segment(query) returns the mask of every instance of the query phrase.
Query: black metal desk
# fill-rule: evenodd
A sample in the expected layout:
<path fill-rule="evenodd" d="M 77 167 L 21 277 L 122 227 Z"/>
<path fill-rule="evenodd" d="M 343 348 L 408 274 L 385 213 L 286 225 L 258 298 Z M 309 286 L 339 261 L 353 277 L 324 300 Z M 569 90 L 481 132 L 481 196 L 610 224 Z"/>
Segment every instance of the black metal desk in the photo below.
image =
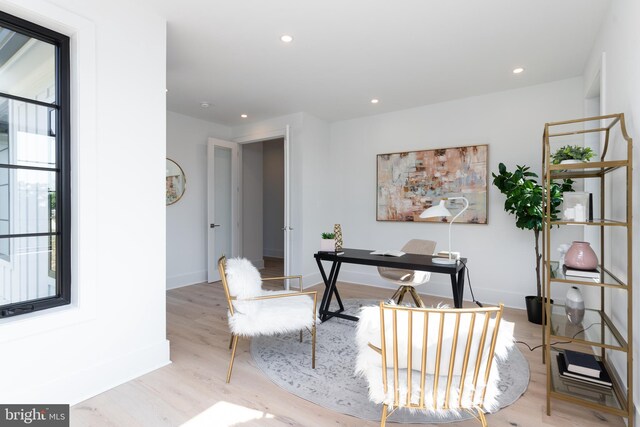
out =
<path fill-rule="evenodd" d="M 358 317 L 343 314 L 344 307 L 336 285 L 341 265 L 345 263 L 376 266 L 425 271 L 450 275 L 455 308 L 462 308 L 466 258 L 461 258 L 461 262 L 451 265 L 435 264 L 431 261 L 435 256 L 426 255 L 406 254 L 400 257 L 371 255 L 372 250 L 350 249 L 343 249 L 344 254 L 339 255 L 329 252 L 319 252 L 314 255 L 325 285 L 325 289 L 319 311 L 321 321 L 336 317 L 357 321 Z M 328 277 L 326 274 L 321 261 L 332 261 L 332 266 Z M 337 311 L 329 311 L 332 298 L 334 294 L 339 307 Z"/>

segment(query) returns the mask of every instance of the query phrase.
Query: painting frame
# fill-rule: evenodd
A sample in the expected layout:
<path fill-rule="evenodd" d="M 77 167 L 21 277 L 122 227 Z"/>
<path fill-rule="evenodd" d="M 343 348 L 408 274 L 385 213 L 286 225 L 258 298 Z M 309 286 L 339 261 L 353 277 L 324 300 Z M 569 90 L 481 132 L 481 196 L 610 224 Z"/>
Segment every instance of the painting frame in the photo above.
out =
<path fill-rule="evenodd" d="M 465 196 L 469 201 L 470 207 L 455 221 L 457 223 L 488 225 L 489 153 L 489 144 L 476 144 L 471 145 L 377 154 L 376 159 L 376 222 L 426 222 L 449 223 L 450 218 L 440 217 L 423 219 L 418 217 L 421 212 L 445 198 L 459 196 Z M 462 206 L 462 201 L 454 200 L 447 202 L 447 207 L 455 215 Z"/>

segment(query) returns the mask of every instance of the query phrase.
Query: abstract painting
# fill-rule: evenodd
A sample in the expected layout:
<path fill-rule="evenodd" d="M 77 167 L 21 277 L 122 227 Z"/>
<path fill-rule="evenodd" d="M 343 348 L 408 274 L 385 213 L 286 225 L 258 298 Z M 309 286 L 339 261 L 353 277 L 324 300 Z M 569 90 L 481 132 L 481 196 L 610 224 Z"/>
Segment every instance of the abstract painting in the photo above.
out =
<path fill-rule="evenodd" d="M 377 155 L 377 221 L 449 222 L 447 217 L 422 219 L 418 216 L 425 210 L 446 197 L 463 196 L 469 200 L 469 208 L 455 221 L 464 223 L 487 224 L 487 179 L 488 145 L 469 146 Z M 461 199 L 447 202 L 446 206 L 455 216 L 465 204 Z"/>

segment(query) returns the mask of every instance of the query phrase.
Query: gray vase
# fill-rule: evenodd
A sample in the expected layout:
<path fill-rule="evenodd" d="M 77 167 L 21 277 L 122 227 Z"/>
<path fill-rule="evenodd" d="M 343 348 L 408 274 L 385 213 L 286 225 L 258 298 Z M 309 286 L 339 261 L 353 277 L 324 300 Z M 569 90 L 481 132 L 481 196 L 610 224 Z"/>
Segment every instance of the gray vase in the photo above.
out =
<path fill-rule="evenodd" d="M 566 295 L 565 302 L 565 311 L 568 319 L 571 324 L 579 324 L 583 321 L 585 313 L 585 309 L 584 300 L 582 295 L 580 291 L 577 287 L 573 286 L 568 291 Z"/>

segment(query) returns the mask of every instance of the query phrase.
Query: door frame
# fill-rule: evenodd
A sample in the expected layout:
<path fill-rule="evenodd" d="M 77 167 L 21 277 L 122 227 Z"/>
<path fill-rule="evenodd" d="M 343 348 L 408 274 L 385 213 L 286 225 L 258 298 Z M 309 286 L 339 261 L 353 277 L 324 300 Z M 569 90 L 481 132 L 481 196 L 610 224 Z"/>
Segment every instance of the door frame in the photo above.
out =
<path fill-rule="evenodd" d="M 284 276 L 291 275 L 291 249 L 292 245 L 291 238 L 291 232 L 293 229 L 291 225 L 291 195 L 290 188 L 291 175 L 290 171 L 291 155 L 290 125 L 287 125 L 283 128 L 256 132 L 245 136 L 234 138 L 232 141 L 241 145 L 282 138 L 284 139 L 284 186 L 285 202 L 283 223 L 284 222 L 282 231 L 287 231 L 284 235 Z M 238 199 L 242 201 L 242 182 L 240 182 Z M 290 285 L 289 280 L 285 280 L 285 289 L 289 291 Z M 240 228 L 239 236 L 242 237 L 242 224 Z M 239 253 L 242 253 L 242 247 L 240 242 Z M 242 156 L 240 149 L 240 160 Z M 240 169 L 243 164 L 240 162 Z M 240 171 L 240 177 L 242 176 Z"/>
<path fill-rule="evenodd" d="M 215 200 L 212 183 L 214 179 L 213 168 L 210 166 L 214 164 L 215 158 L 215 146 L 227 148 L 231 150 L 231 196 L 232 200 L 231 213 L 231 219 L 233 224 L 231 226 L 231 254 L 227 254 L 227 257 L 235 257 L 239 255 L 241 249 L 240 244 L 240 230 L 241 230 L 239 217 L 240 207 L 240 198 L 241 184 L 240 179 L 241 155 L 238 143 L 209 137 L 207 141 L 207 220 L 206 224 L 207 232 L 207 281 L 211 282 L 220 280 L 219 274 L 217 270 L 217 260 L 213 257 L 214 250 L 210 235 L 213 231 L 210 227 L 214 220 L 214 205 Z"/>

